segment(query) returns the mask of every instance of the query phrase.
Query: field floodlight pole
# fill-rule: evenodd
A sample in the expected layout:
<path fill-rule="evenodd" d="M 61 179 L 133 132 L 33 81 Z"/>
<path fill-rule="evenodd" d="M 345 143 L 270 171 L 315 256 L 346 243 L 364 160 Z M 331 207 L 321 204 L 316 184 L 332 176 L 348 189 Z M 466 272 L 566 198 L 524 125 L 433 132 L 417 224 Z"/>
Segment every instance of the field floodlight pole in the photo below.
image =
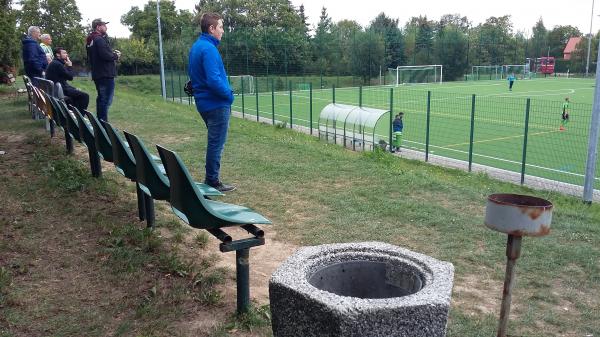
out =
<path fill-rule="evenodd" d="M 594 186 L 597 155 L 598 140 L 600 128 L 600 84 L 598 81 L 600 78 L 600 67 L 596 67 L 596 78 L 592 116 L 590 127 L 588 149 L 585 178 L 584 183 L 584 202 L 591 203 L 593 199 Z M 597 62 L 600 62 L 600 54 L 599 52 Z"/>
<path fill-rule="evenodd" d="M 157 0 L 157 20 L 158 32 L 159 44 L 160 66 L 160 76 L 161 80 L 162 96 L 165 101 L 166 99 L 166 85 L 164 67 L 164 60 L 162 40 L 161 26 L 160 13 L 160 6 L 159 4 L 160 0 Z"/>
<path fill-rule="evenodd" d="M 587 59 L 586 64 L 586 70 L 585 77 L 588 77 L 591 48 L 592 34 L 592 27 L 594 14 L 594 4 L 595 0 L 592 0 L 592 6 L 590 24 L 590 31 L 588 37 Z"/>

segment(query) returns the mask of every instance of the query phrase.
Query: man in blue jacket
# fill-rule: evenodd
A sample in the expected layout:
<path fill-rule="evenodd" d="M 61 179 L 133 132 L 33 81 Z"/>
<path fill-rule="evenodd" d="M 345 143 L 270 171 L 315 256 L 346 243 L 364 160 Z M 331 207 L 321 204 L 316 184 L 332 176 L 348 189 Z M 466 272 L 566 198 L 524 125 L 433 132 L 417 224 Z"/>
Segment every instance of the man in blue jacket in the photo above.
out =
<path fill-rule="evenodd" d="M 204 13 L 201 19 L 201 29 L 202 33 L 193 45 L 189 54 L 189 75 L 192 84 L 196 107 L 208 129 L 205 168 L 205 183 L 217 189 L 222 192 L 233 191 L 236 186 L 223 184 L 219 177 L 221 156 L 226 141 L 233 98 L 233 92 L 229 84 L 222 60 L 217 48 L 224 32 L 222 18 L 216 13 Z"/>
<path fill-rule="evenodd" d="M 88 36 L 86 40 L 86 46 L 89 64 L 91 68 L 92 78 L 95 84 L 97 92 L 96 105 L 96 111 L 98 119 L 108 121 L 108 110 L 113 100 L 115 84 L 114 79 L 116 76 L 116 61 L 120 58 L 121 54 L 118 50 L 112 50 L 106 33 L 107 29 L 106 23 L 101 19 L 94 19 L 92 22 L 92 31 Z"/>
<path fill-rule="evenodd" d="M 22 39 L 22 56 L 26 75 L 29 77 L 33 84 L 37 86 L 38 82 L 34 77 L 43 77 L 43 74 L 48 64 L 45 52 L 42 49 L 37 40 L 40 38 L 41 32 L 38 26 L 32 26 L 28 28 L 28 35 Z"/>

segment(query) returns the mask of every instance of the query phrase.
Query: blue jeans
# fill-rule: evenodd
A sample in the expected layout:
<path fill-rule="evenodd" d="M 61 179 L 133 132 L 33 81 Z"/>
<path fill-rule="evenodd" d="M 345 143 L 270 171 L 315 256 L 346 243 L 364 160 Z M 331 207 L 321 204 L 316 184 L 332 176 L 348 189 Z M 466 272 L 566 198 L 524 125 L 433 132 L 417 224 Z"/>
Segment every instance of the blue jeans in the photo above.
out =
<path fill-rule="evenodd" d="M 204 112 L 200 111 L 200 114 L 206 125 L 208 130 L 207 141 L 207 146 L 205 162 L 205 183 L 212 185 L 216 185 L 219 181 L 220 162 L 222 154 L 227 137 L 229 122 L 231 111 L 231 107 L 224 107 L 213 110 Z"/>
<path fill-rule="evenodd" d="M 98 119 L 101 120 L 108 121 L 108 110 L 112 102 L 114 94 L 115 83 L 114 82 L 114 78 L 103 78 L 94 80 L 97 91 L 96 106 L 96 111 Z"/>

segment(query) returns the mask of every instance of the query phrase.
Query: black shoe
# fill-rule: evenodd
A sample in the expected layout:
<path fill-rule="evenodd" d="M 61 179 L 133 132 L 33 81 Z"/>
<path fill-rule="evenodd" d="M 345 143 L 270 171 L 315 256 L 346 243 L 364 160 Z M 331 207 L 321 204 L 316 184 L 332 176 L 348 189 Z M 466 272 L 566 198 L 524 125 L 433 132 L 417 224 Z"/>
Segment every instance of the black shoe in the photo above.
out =
<path fill-rule="evenodd" d="M 225 192 L 234 191 L 236 188 L 236 186 L 232 185 L 223 184 L 223 183 L 219 181 L 215 184 L 210 184 L 208 185 L 216 189 L 221 192 Z"/>

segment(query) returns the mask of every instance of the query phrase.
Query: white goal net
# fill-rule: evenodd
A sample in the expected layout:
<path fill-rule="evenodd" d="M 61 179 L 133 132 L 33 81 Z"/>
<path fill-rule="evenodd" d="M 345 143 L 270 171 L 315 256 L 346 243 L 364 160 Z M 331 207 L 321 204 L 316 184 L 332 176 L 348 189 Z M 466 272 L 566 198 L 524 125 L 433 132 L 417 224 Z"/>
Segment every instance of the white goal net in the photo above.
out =
<path fill-rule="evenodd" d="M 229 82 L 231 86 L 234 91 L 234 94 L 241 94 L 242 92 L 245 94 L 254 94 L 256 89 L 255 86 L 255 80 L 254 76 L 250 75 L 239 75 L 237 76 L 229 76 Z"/>
<path fill-rule="evenodd" d="M 503 77 L 506 78 L 511 74 L 514 74 L 516 78 L 522 79 L 529 78 L 529 72 L 528 67 L 524 64 L 520 64 L 522 65 L 504 65 L 502 66 L 503 70 Z"/>
<path fill-rule="evenodd" d="M 442 83 L 443 79 L 443 65 L 419 65 L 417 66 L 399 66 L 395 68 L 388 68 L 391 77 L 396 80 L 392 83 L 397 86 L 402 84 L 425 83 Z"/>
<path fill-rule="evenodd" d="M 502 79 L 502 75 L 503 67 L 499 65 L 480 65 L 478 66 L 472 66 L 471 77 L 474 80 L 497 80 Z"/>

